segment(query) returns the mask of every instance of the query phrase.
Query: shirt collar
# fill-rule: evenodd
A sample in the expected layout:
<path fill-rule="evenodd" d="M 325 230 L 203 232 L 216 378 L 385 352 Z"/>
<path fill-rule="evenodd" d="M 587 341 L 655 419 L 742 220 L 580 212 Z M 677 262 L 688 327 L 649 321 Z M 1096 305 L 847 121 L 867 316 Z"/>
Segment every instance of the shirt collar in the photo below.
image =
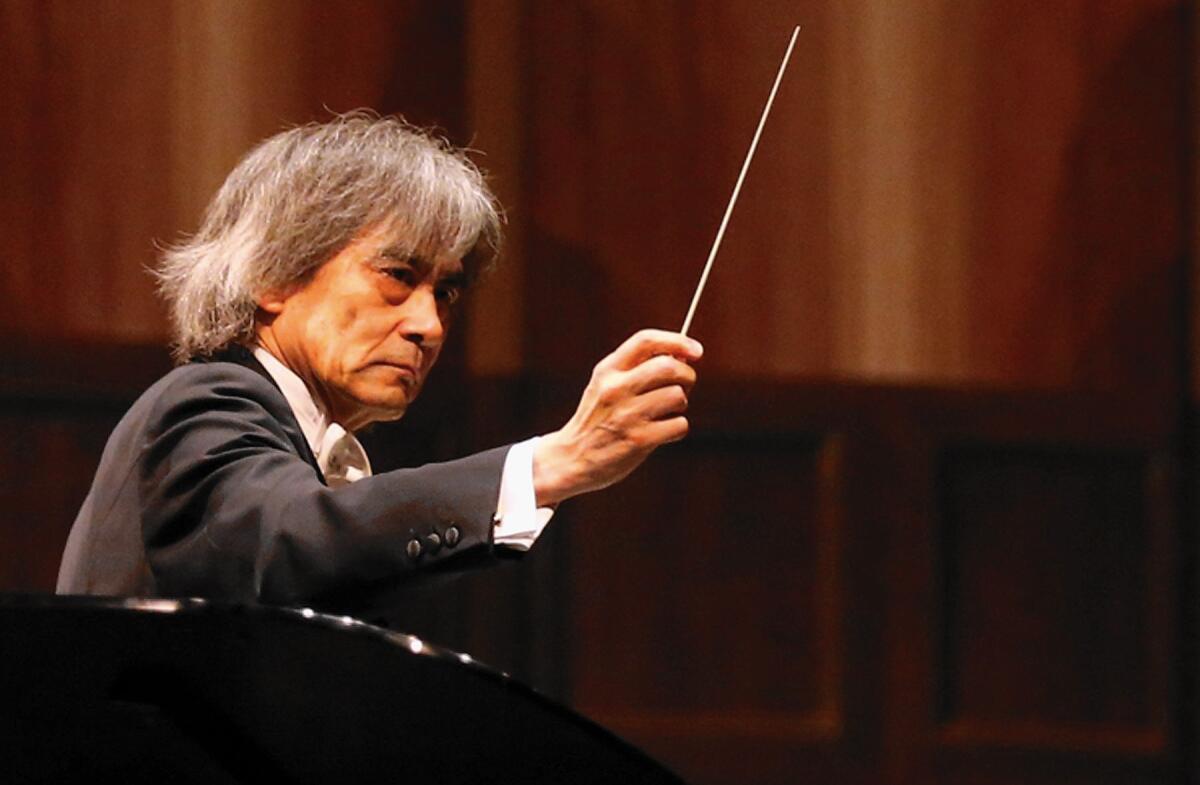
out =
<path fill-rule="evenodd" d="M 301 378 L 265 348 L 257 345 L 253 351 L 254 356 L 279 387 L 297 420 L 313 454 L 317 457 L 318 464 L 330 485 L 340 485 L 371 475 L 371 467 L 364 448 L 354 435 L 335 422 L 331 422 L 326 412 L 317 402 Z"/>

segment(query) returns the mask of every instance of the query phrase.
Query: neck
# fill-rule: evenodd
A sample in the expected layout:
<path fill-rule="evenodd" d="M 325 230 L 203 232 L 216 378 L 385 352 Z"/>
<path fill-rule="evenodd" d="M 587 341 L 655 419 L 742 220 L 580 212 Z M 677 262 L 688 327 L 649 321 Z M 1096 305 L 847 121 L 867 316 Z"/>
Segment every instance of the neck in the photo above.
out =
<path fill-rule="evenodd" d="M 399 415 L 389 411 L 369 409 L 344 396 L 340 396 L 314 374 L 310 372 L 302 357 L 291 357 L 285 350 L 270 325 L 260 323 L 255 331 L 256 343 L 264 349 L 300 378 L 315 404 L 320 408 L 328 422 L 337 423 L 351 433 L 357 432 L 374 422 L 397 419 Z"/>
<path fill-rule="evenodd" d="M 314 403 L 323 413 L 327 422 L 337 422 L 348 430 L 354 430 L 337 413 L 337 409 L 324 387 L 318 383 L 306 372 L 303 364 L 290 357 L 284 350 L 278 338 L 270 326 L 260 324 L 256 330 L 256 343 L 297 376 L 302 381 Z"/>

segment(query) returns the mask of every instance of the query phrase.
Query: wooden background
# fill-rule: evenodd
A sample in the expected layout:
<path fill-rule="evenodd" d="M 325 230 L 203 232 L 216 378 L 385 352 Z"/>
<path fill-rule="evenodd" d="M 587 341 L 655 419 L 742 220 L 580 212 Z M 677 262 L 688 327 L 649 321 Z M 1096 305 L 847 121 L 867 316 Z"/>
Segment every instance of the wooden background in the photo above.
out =
<path fill-rule="evenodd" d="M 404 114 L 478 150 L 510 215 L 507 261 L 469 306 L 465 327 L 412 421 L 371 435 L 373 454 L 392 464 L 458 453 L 557 426 L 598 358 L 639 326 L 678 327 L 792 25 L 804 27 L 693 332 L 707 347 L 690 440 L 659 454 L 623 486 L 564 507 L 546 538 L 521 565 L 459 580 L 454 591 L 419 596 L 398 612 L 398 623 L 501 665 L 626 735 L 697 783 L 1159 783 L 1196 781 L 1194 456 L 1196 181 L 1194 4 L 1181 0 L 674 2 L 488 0 L 328 3 L 281 0 L 10 0 L 0 5 L 0 334 L 0 590 L 50 590 L 65 535 L 110 427 L 135 395 L 167 366 L 165 321 L 148 274 L 156 247 L 194 229 L 208 196 L 248 146 L 284 126 L 363 106 Z"/>

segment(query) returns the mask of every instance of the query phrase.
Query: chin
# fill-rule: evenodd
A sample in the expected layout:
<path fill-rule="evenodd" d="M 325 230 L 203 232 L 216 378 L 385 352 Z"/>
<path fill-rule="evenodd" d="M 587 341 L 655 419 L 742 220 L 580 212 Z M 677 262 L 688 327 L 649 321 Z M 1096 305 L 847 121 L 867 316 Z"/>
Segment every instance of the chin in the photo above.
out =
<path fill-rule="evenodd" d="M 394 407 L 362 406 L 357 409 L 351 420 L 350 430 L 357 432 L 378 423 L 393 422 L 402 418 L 406 412 L 406 407 Z"/>
<path fill-rule="evenodd" d="M 381 408 L 374 411 L 377 415 L 376 420 L 381 422 L 394 421 L 401 419 L 407 413 L 407 405 L 400 407 L 393 407 Z"/>
<path fill-rule="evenodd" d="M 359 403 L 365 410 L 385 416 L 389 419 L 397 419 L 404 414 L 411 404 L 411 398 L 406 394 L 391 391 L 390 394 L 383 395 L 365 396 L 358 399 Z"/>
<path fill-rule="evenodd" d="M 355 393 L 349 396 L 355 405 L 356 412 L 354 419 L 365 424 L 380 422 L 388 422 L 401 419 L 407 411 L 413 396 L 409 396 L 406 391 L 389 388 L 385 390 L 374 389 L 351 391 Z"/>

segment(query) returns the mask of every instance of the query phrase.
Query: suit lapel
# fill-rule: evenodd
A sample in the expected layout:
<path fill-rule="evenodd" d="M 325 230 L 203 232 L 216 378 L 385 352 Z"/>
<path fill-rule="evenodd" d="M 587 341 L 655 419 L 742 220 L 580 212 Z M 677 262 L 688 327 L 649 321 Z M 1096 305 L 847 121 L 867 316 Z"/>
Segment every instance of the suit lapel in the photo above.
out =
<path fill-rule="evenodd" d="M 214 353 L 211 357 L 193 360 L 199 362 L 228 362 L 240 365 L 257 373 L 267 380 L 278 393 L 282 404 L 280 422 L 301 457 L 315 469 L 323 482 L 325 482 L 324 476 L 299 423 L 295 415 L 278 385 L 270 374 L 246 347 L 235 344 Z"/>

